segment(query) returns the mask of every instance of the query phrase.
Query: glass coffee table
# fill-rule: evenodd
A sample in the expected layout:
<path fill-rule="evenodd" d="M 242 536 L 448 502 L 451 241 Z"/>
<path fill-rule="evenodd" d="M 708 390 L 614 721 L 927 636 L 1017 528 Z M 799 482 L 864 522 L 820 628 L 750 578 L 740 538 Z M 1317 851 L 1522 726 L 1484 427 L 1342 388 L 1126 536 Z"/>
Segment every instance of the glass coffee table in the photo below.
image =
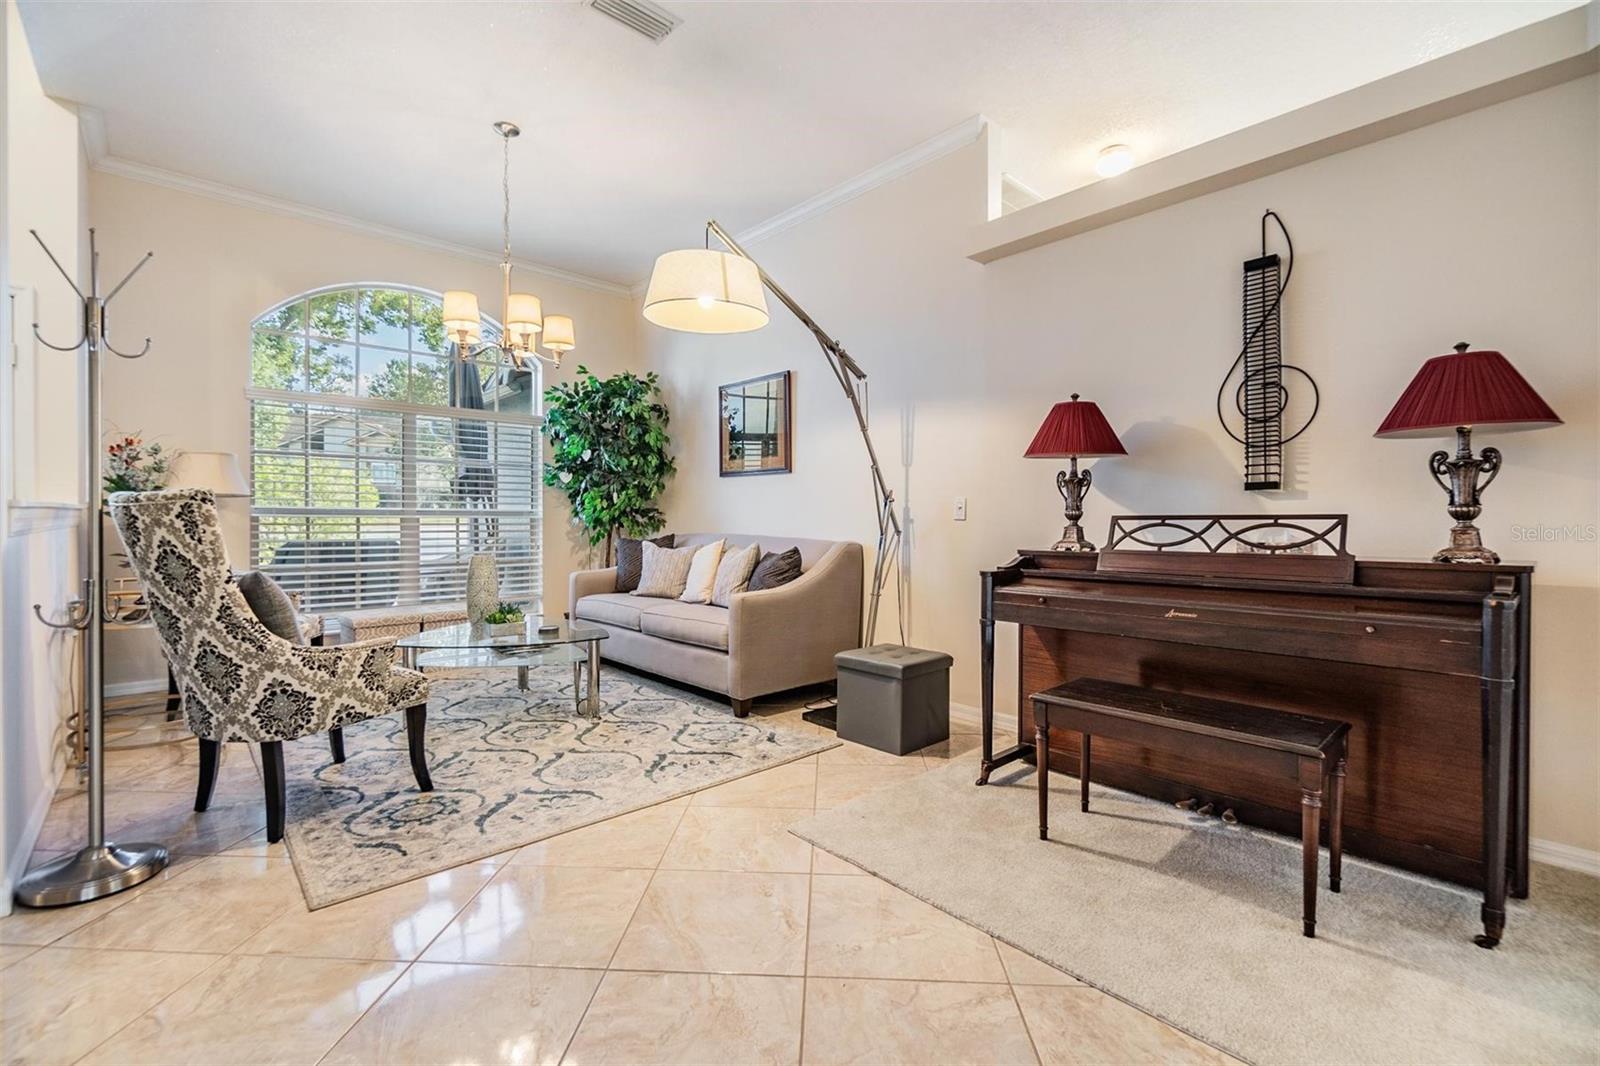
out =
<path fill-rule="evenodd" d="M 441 668 L 460 669 L 515 668 L 520 689 L 528 690 L 529 667 L 570 662 L 572 666 L 575 710 L 592 718 L 599 718 L 599 643 L 610 635 L 603 628 L 563 622 L 543 627 L 537 619 L 528 619 L 520 632 L 490 636 L 485 626 L 463 623 L 402 636 L 396 643 L 403 665 L 412 669 Z M 587 666 L 587 688 L 581 686 L 580 675 Z"/>

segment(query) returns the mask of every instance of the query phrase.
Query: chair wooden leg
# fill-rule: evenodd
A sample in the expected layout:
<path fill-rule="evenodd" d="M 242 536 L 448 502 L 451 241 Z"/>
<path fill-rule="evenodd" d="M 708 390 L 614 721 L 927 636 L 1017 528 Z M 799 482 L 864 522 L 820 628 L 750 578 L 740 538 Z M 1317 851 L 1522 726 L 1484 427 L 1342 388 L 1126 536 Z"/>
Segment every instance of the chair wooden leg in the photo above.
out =
<path fill-rule="evenodd" d="M 427 792 L 434 789 L 426 758 L 425 738 L 427 705 L 423 703 L 406 709 L 406 722 L 408 745 L 411 765 L 420 791 Z"/>
<path fill-rule="evenodd" d="M 275 843 L 281 840 L 284 833 L 286 810 L 286 796 L 285 769 L 281 742 L 262 742 L 260 746 L 266 805 L 268 843 Z"/>
<path fill-rule="evenodd" d="M 749 699 L 732 699 L 730 700 L 735 718 L 744 718 L 748 716 L 753 700 Z"/>
<path fill-rule="evenodd" d="M 328 735 L 333 763 L 342 763 L 346 761 L 346 755 L 343 732 L 341 727 L 334 727 L 329 730 Z"/>
<path fill-rule="evenodd" d="M 198 783 L 194 808 L 195 812 L 203 812 L 207 810 L 213 797 L 221 755 L 221 742 L 198 737 L 200 758 Z"/>

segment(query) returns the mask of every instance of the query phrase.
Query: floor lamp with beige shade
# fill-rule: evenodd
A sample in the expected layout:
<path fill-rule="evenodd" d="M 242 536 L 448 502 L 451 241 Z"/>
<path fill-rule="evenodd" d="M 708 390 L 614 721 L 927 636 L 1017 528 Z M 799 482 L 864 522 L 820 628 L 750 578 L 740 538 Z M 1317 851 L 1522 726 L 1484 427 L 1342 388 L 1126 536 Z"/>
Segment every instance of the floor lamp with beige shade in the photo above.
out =
<path fill-rule="evenodd" d="M 659 326 L 685 332 L 716 334 L 747 332 L 764 327 L 770 321 L 763 289 L 769 289 L 813 335 L 851 405 L 867 453 L 876 504 L 878 535 L 863 644 L 873 645 L 881 596 L 892 573 L 899 574 L 895 564 L 901 538 L 901 525 L 894 509 L 894 494 L 888 486 L 871 437 L 864 403 L 866 374 L 839 342 L 828 335 L 713 219 L 705 229 L 729 249 L 729 253 L 708 248 L 668 251 L 656 259 L 643 306 L 643 317 Z M 905 591 L 898 588 L 897 603 L 900 642 L 905 640 Z"/>

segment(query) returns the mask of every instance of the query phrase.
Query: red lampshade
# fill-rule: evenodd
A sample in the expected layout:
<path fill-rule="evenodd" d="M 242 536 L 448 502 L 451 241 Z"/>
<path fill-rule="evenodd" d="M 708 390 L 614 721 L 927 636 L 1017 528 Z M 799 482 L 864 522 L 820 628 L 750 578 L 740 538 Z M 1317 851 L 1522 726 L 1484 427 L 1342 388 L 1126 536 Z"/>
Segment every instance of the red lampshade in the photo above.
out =
<path fill-rule="evenodd" d="M 1072 394 L 1071 399 L 1054 405 L 1025 452 L 1025 457 L 1044 458 L 1088 457 L 1126 454 L 1126 450 L 1096 404 L 1078 399 L 1078 394 Z"/>
<path fill-rule="evenodd" d="M 1561 424 L 1561 420 L 1499 351 L 1468 351 L 1466 343 L 1460 343 L 1455 353 L 1438 356 L 1425 362 L 1374 435 L 1378 437 L 1416 437 L 1448 435 L 1460 426 L 1494 425 L 1501 432 Z"/>

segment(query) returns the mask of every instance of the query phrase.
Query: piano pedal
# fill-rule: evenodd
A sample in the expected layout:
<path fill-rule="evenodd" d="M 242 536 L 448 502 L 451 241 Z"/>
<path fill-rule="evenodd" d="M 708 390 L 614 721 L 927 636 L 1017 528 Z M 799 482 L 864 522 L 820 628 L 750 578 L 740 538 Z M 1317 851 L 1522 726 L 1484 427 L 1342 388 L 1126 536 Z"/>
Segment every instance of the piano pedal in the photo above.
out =
<path fill-rule="evenodd" d="M 1175 807 L 1186 810 L 1193 810 L 1197 802 L 1193 796 L 1174 803 Z"/>
<path fill-rule="evenodd" d="M 1221 817 L 1224 823 L 1231 825 L 1237 825 L 1239 821 L 1237 816 L 1232 808 L 1226 808 L 1223 812 Z"/>
<path fill-rule="evenodd" d="M 1197 810 L 1197 813 L 1202 816 L 1208 816 L 1212 814 L 1214 809 L 1214 805 L 1208 802 Z"/>

